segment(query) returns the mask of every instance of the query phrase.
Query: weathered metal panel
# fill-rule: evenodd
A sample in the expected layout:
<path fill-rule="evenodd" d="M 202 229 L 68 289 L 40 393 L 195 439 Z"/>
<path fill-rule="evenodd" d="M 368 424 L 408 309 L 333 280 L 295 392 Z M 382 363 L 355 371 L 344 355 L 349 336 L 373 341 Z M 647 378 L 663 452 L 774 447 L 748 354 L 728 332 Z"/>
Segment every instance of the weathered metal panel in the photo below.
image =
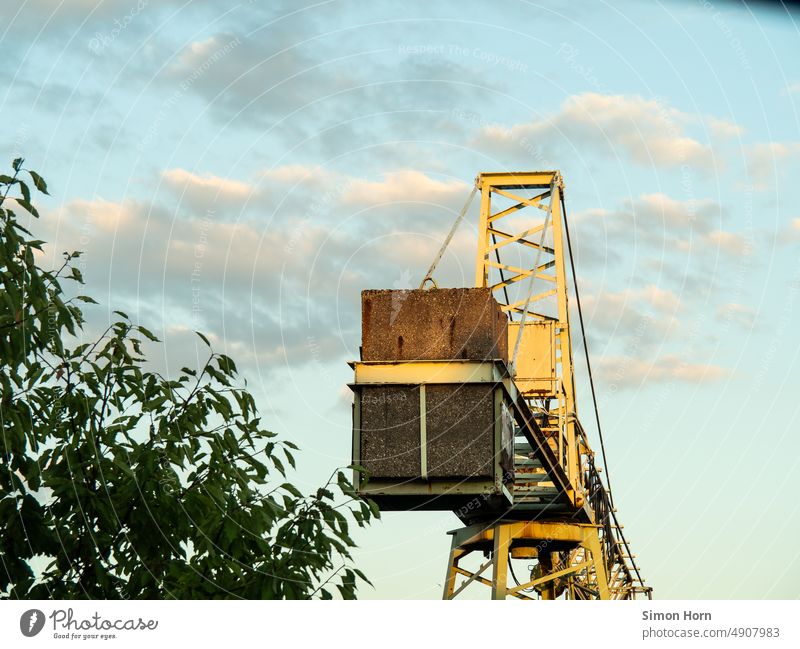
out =
<path fill-rule="evenodd" d="M 418 386 L 393 386 L 372 386 L 361 388 L 360 395 L 360 423 L 361 427 L 359 445 L 361 454 L 360 463 L 368 472 L 371 478 L 390 478 L 407 479 L 419 477 L 421 473 L 420 428 L 420 403 Z"/>
<path fill-rule="evenodd" d="M 426 405 L 427 417 L 427 464 L 429 477 L 436 479 L 481 477 L 492 478 L 495 473 L 495 438 L 494 386 L 487 384 L 464 384 L 460 385 L 428 385 Z"/>
<path fill-rule="evenodd" d="M 520 391 L 527 395 L 532 393 L 545 394 L 555 394 L 557 390 L 555 324 L 552 320 L 538 323 L 527 323 L 523 329 L 523 340 L 521 348 L 526 353 L 520 353 L 516 361 L 515 367 L 516 373 L 515 382 Z M 509 324 L 509 348 L 513 350 L 519 334 L 520 325 L 517 321 Z"/>
<path fill-rule="evenodd" d="M 427 385 L 425 396 L 425 477 L 430 480 L 469 479 L 494 479 L 499 458 L 495 432 L 496 420 L 495 385 L 478 383 L 457 385 Z M 358 389 L 360 409 L 360 430 L 356 431 L 361 456 L 357 460 L 369 473 L 371 479 L 394 478 L 401 480 L 415 480 L 423 477 L 422 429 L 420 417 L 420 386 L 391 386 L 362 385 Z"/>

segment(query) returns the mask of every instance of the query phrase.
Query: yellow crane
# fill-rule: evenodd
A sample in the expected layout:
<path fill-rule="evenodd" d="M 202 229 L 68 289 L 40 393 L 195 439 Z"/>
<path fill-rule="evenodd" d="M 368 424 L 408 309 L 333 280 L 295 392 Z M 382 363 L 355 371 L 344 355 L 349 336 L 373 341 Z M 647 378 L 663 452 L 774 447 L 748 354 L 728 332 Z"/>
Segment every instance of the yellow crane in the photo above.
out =
<path fill-rule="evenodd" d="M 475 583 L 490 586 L 492 598 L 551 599 L 629 599 L 652 596 L 652 589 L 645 585 L 618 520 L 610 491 L 602 481 L 576 403 L 567 265 L 575 272 L 564 201 L 564 183 L 559 171 L 479 173 L 470 197 L 417 291 L 365 291 L 362 295 L 362 358 L 354 363 L 353 462 L 362 469 L 355 474 L 357 490 L 388 510 L 438 509 L 454 511 L 465 526 L 453 531 L 443 596 L 450 600 Z M 439 289 L 432 276 L 475 194 L 481 194 L 474 289 Z M 602 437 L 576 282 L 574 286 L 598 432 Z M 527 578 L 517 581 L 513 560 L 529 561 Z M 464 558 L 478 552 L 487 559 L 476 568 L 466 569 Z"/>

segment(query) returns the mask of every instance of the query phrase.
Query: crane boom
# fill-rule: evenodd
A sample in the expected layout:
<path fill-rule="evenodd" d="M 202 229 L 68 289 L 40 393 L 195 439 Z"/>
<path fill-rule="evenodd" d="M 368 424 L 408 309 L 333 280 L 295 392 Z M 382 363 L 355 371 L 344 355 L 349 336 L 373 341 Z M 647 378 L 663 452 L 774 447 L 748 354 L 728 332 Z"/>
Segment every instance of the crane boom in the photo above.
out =
<path fill-rule="evenodd" d="M 473 192 L 481 194 L 474 289 L 364 292 L 362 361 L 354 363 L 354 462 L 375 472 L 374 480 L 356 473 L 357 490 L 388 509 L 452 509 L 465 526 L 453 531 L 443 596 L 450 600 L 475 583 L 490 586 L 493 598 L 550 599 L 629 599 L 652 596 L 652 590 L 645 585 L 616 516 L 610 493 L 603 482 L 577 409 L 567 266 L 571 253 L 563 199 L 564 183 L 559 171 L 479 173 Z M 516 579 L 513 561 L 532 561 L 529 578 L 521 583 Z M 490 558 L 475 568 L 466 569 L 466 557 L 479 552 Z M 422 283 L 431 281 L 441 250 Z"/>

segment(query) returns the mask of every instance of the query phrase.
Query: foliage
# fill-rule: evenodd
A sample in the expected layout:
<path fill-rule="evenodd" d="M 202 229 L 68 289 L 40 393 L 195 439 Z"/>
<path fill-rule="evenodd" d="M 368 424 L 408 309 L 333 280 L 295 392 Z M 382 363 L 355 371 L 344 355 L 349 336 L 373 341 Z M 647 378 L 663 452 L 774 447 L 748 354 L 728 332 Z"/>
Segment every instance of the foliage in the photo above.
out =
<path fill-rule="evenodd" d="M 342 470 L 311 496 L 304 496 L 286 477 L 297 447 L 263 428 L 252 395 L 241 385 L 233 359 L 210 350 L 206 364 L 200 369 L 183 368 L 172 380 L 148 369 L 142 346 L 158 343 L 154 335 L 119 311 L 105 332 L 91 343 L 77 344 L 85 326 L 81 303 L 95 303 L 90 296 L 67 297 L 61 285 L 84 283 L 74 253 L 65 253 L 60 267 L 47 271 L 38 265 L 44 247 L 19 220 L 15 208 L 32 224 L 38 216 L 26 177 L 39 192 L 48 193 L 45 181 L 18 159 L 13 162 L 13 175 L 0 175 L 0 389 L 0 597 L 23 598 L 304 598 L 355 597 L 357 581 L 366 579 L 352 564 L 348 519 L 362 526 L 379 514 L 373 503 L 358 499 Z"/>

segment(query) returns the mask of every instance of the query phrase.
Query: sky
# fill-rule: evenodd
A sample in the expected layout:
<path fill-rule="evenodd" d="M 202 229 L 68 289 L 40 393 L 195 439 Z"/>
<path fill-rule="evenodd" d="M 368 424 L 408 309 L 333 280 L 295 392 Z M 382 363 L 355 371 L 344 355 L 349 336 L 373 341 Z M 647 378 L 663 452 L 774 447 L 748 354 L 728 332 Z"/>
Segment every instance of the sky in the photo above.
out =
<path fill-rule="evenodd" d="M 163 337 L 166 345 L 152 348 L 153 363 L 168 372 L 201 359 L 194 330 L 201 330 L 242 368 L 269 427 L 302 446 L 296 481 L 310 492 L 337 467 L 350 463 L 350 369 L 345 362 L 358 358 L 361 289 L 416 287 L 481 171 L 561 169 L 615 500 L 644 577 L 659 599 L 794 598 L 800 596 L 798 478 L 800 474 L 798 326 L 800 279 L 800 33 L 798 13 L 765 3 L 711 2 L 571 2 L 475 1 L 379 3 L 356 0 L 201 2 L 11 0 L 0 4 L 0 107 L 5 157 L 22 157 L 49 182 L 34 234 L 50 242 L 42 263 L 54 263 L 62 250 L 83 249 L 82 271 L 101 306 L 87 311 L 91 334 L 119 308 Z M 445 512 L 392 513 L 357 535 L 356 560 L 374 583 L 359 592 L 365 598 L 439 598 L 455 515 Z M 436 273 L 440 286 L 469 286 L 473 282 L 477 211 L 473 204 Z M 579 364 L 578 407 L 591 441 L 598 448 L 583 364 Z"/>

